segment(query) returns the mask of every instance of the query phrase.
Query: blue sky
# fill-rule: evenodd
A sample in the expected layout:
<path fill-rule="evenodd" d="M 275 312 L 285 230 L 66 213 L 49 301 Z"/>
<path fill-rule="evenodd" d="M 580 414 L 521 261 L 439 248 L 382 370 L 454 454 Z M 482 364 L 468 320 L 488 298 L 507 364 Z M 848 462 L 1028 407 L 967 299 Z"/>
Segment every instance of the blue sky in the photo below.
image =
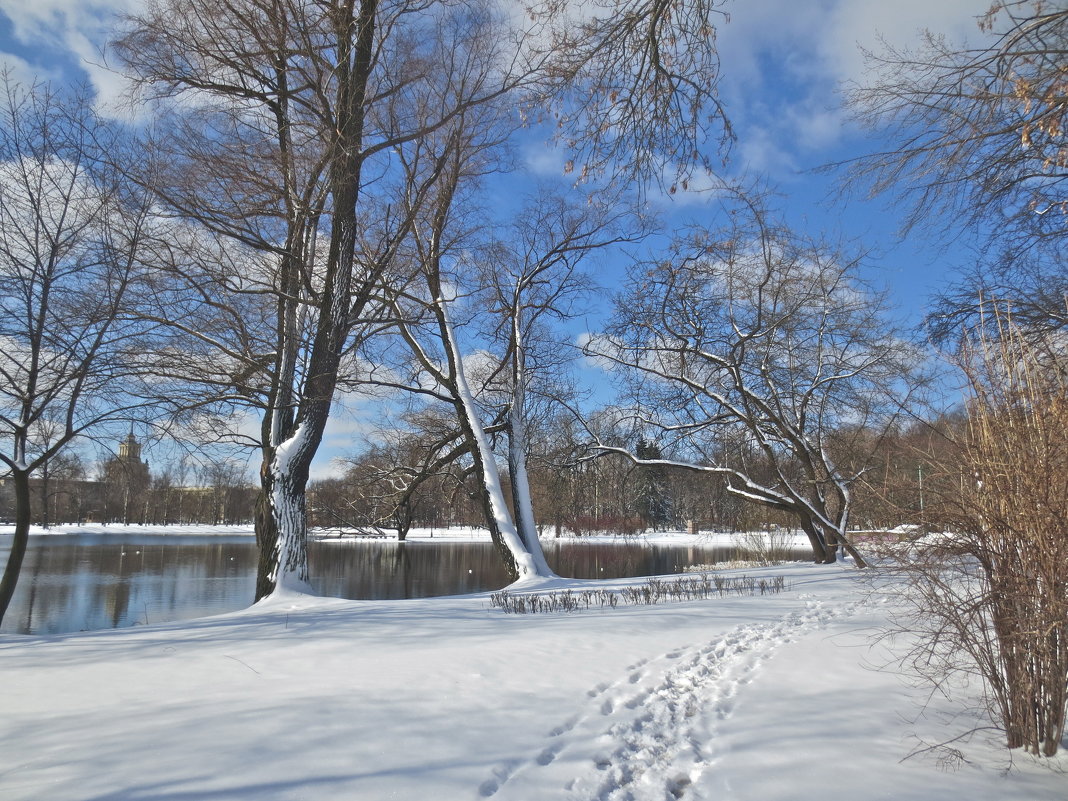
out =
<path fill-rule="evenodd" d="M 862 47 L 878 49 L 880 39 L 899 46 L 915 42 L 924 27 L 955 40 L 980 41 L 976 18 L 987 10 L 990 0 L 764 0 L 734 0 L 725 4 L 730 20 L 719 27 L 718 44 L 722 62 L 721 96 L 738 136 L 728 170 L 763 177 L 780 195 L 780 208 L 793 226 L 854 241 L 872 251 L 871 280 L 887 286 L 905 318 L 917 322 L 929 297 L 967 258 L 966 241 L 945 248 L 916 236 L 902 242 L 896 236 L 901 216 L 883 200 L 827 205 L 834 186 L 833 176 L 811 174 L 813 168 L 861 153 L 873 146 L 848 120 L 839 91 L 844 82 L 864 80 Z M 122 91 L 122 78 L 108 69 L 102 51 L 114 13 L 136 10 L 142 0 L 0 0 L 0 58 L 19 80 L 90 80 L 105 107 Z M 319 471 L 326 471 L 331 456 L 342 451 L 365 424 L 359 415 L 343 414 L 331 423 Z M 706 213 L 707 197 L 693 193 L 659 201 L 669 220 L 696 219 Z M 559 175 L 563 160 L 534 146 L 528 152 L 528 169 L 541 177 Z"/>

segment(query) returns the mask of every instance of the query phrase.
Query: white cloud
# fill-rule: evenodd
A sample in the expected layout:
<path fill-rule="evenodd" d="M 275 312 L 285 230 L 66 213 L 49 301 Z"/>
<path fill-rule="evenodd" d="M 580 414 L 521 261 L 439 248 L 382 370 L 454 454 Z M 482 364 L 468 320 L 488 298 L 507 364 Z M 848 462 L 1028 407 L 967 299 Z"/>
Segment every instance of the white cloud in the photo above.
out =
<path fill-rule="evenodd" d="M 0 71 L 6 72 L 15 83 L 28 87 L 39 81 L 53 81 L 59 78 L 58 73 L 37 67 L 16 55 L 8 53 L 0 53 Z"/>
<path fill-rule="evenodd" d="M 821 38 L 819 48 L 823 59 L 838 80 L 856 79 L 863 75 L 864 65 L 861 49 L 879 49 L 883 40 L 894 47 L 904 47 L 916 42 L 921 31 L 926 29 L 956 41 L 978 39 L 980 35 L 976 19 L 990 8 L 990 0 L 898 0 L 892 3 L 881 0 L 858 0 L 838 3 L 829 18 L 826 35 Z"/>
<path fill-rule="evenodd" d="M 137 11 L 143 0 L 0 0 L 0 11 L 10 19 L 15 39 L 25 47 L 34 49 L 41 54 L 40 63 L 44 65 L 58 65 L 68 60 L 79 64 L 98 95 L 98 104 L 103 113 L 118 114 L 118 99 L 126 85 L 125 79 L 104 63 L 103 49 L 113 32 L 117 15 Z M 58 67 L 46 66 L 42 69 L 35 66 L 17 77 L 23 78 L 32 73 L 47 79 L 55 79 Z M 9 52 L 3 58 L 11 59 Z"/>
<path fill-rule="evenodd" d="M 840 87 L 847 82 L 861 80 L 866 72 L 862 49 L 881 50 L 883 41 L 898 48 L 915 44 L 922 28 L 947 36 L 952 40 L 979 40 L 977 17 L 986 12 L 991 0 L 899 0 L 891 4 L 881 0 L 818 0 L 801 4 L 793 0 L 749 0 L 732 5 L 730 22 L 719 27 L 718 41 L 722 64 L 722 92 L 728 113 L 736 125 L 740 141 L 735 156 L 737 162 L 782 181 L 795 174 L 798 168 L 829 160 L 827 152 L 838 145 L 847 129 L 841 105 Z"/>

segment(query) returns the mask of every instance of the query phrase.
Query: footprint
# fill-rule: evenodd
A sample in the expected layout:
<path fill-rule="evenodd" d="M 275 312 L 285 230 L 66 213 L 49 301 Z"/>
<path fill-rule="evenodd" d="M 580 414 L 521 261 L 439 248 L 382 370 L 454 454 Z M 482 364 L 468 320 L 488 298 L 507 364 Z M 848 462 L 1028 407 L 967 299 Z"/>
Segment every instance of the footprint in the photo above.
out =
<path fill-rule="evenodd" d="M 601 714 L 605 716 L 611 715 L 614 710 L 614 705 L 611 699 L 606 699 L 603 703 L 601 707 Z"/>
<path fill-rule="evenodd" d="M 482 783 L 479 788 L 479 793 L 481 797 L 486 798 L 493 796 L 499 789 L 499 785 L 497 781 L 491 779 Z"/>
<path fill-rule="evenodd" d="M 559 749 L 549 748 L 542 751 L 539 755 L 536 760 L 539 765 L 546 766 L 555 760 Z"/>
<path fill-rule="evenodd" d="M 562 724 L 553 728 L 549 733 L 549 737 L 557 737 L 573 729 L 578 721 L 578 716 L 573 716 Z"/>
<path fill-rule="evenodd" d="M 642 679 L 643 675 L 641 672 L 633 672 L 629 677 L 629 682 L 632 684 L 636 683 Z"/>
<path fill-rule="evenodd" d="M 681 798 L 684 794 L 686 790 L 692 783 L 690 778 L 685 776 L 680 776 L 669 782 L 667 788 L 670 794 L 675 798 Z"/>
<path fill-rule="evenodd" d="M 603 682 L 597 685 L 592 689 L 587 692 L 587 696 L 593 698 L 607 690 L 610 684 Z"/>

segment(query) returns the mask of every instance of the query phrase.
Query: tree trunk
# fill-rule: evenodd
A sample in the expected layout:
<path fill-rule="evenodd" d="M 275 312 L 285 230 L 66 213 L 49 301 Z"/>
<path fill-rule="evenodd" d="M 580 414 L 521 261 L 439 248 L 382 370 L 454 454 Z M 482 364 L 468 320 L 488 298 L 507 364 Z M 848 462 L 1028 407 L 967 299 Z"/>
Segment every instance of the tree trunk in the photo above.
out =
<path fill-rule="evenodd" d="M 542 576 L 556 576 L 548 564 L 541 546 L 533 511 L 533 507 L 526 464 L 526 435 L 525 424 L 513 401 L 510 426 L 508 455 L 514 513 L 519 534 L 534 561 L 538 574 Z"/>
<path fill-rule="evenodd" d="M 828 564 L 834 564 L 837 560 L 837 554 L 839 543 L 837 535 L 835 531 L 827 527 L 821 527 L 823 531 L 824 547 L 825 552 L 823 561 Z"/>
<path fill-rule="evenodd" d="M 283 313 L 280 342 L 289 359 L 276 379 L 285 390 L 273 393 L 271 412 L 265 420 L 266 441 L 270 443 L 261 473 L 261 493 L 255 520 L 260 555 L 256 601 L 281 588 L 308 592 L 306 488 L 311 460 L 320 444 L 336 388 L 340 360 L 352 322 L 370 299 L 370 289 L 386 265 L 378 265 L 365 277 L 355 304 L 352 289 L 356 232 L 356 209 L 360 191 L 366 86 L 372 72 L 378 0 L 359 0 L 359 10 L 353 17 L 354 4 L 342 4 L 333 20 L 338 49 L 335 148 L 329 166 L 329 191 L 333 202 L 327 262 L 304 385 L 294 392 L 296 350 L 301 334 Z M 300 397 L 294 426 L 288 425 L 289 405 L 281 396 Z M 293 220 L 290 230 L 291 238 L 306 221 Z M 279 130 L 283 149 L 288 148 L 284 123 Z M 289 298 L 282 298 L 291 316 L 296 311 Z M 286 275 L 295 283 L 298 274 L 294 267 Z"/>
<path fill-rule="evenodd" d="M 258 601 L 279 589 L 307 592 L 311 591 L 308 583 L 306 501 L 304 484 L 292 470 L 284 470 L 279 466 L 276 454 L 267 460 L 261 474 L 261 491 L 256 505 L 255 526 L 259 555 L 255 600 Z"/>
<path fill-rule="evenodd" d="M 475 398 L 465 375 L 463 359 L 449 314 L 448 303 L 442 296 L 438 275 L 432 274 L 427 277 L 434 295 L 433 310 L 438 322 L 439 333 L 449 366 L 448 376 L 444 379 L 449 382 L 459 425 L 471 447 L 474 468 L 480 480 L 480 501 L 492 539 L 512 580 L 539 575 L 553 575 L 540 572 L 539 567 L 520 534 L 507 504 L 504 488 L 488 436 L 485 432 Z"/>
<path fill-rule="evenodd" d="M 46 460 L 42 466 L 41 479 L 41 502 L 42 506 L 41 515 L 41 524 L 43 529 L 47 530 L 50 524 L 49 513 L 49 488 L 50 480 L 49 462 Z"/>
<path fill-rule="evenodd" d="M 395 526 L 397 533 L 397 538 L 398 542 L 404 542 L 409 532 L 413 521 L 414 515 L 410 498 L 398 505 L 394 513 Z"/>
<path fill-rule="evenodd" d="M 29 470 L 13 469 L 11 475 L 14 487 L 15 501 L 15 530 L 10 552 L 3 576 L 0 580 L 0 622 L 1 624 L 12 600 L 23 562 L 28 543 L 31 513 L 30 504 L 31 499 L 29 481 Z"/>
<path fill-rule="evenodd" d="M 866 561 L 859 552 L 845 533 L 845 524 L 843 523 L 841 527 L 835 531 L 835 542 L 842 547 L 848 555 L 853 557 L 856 568 L 865 568 L 869 566 Z"/>
<path fill-rule="evenodd" d="M 802 529 L 808 537 L 813 554 L 813 559 L 816 564 L 821 564 L 826 563 L 826 546 L 822 536 L 809 515 L 803 512 L 799 512 L 798 515 Z M 831 561 L 834 562 L 833 555 Z"/>

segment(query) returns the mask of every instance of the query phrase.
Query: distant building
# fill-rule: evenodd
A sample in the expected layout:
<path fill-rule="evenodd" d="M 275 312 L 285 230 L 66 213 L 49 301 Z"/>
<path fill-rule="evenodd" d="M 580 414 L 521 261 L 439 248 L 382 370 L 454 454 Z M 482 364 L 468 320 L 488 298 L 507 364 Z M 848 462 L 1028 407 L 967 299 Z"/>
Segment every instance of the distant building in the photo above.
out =
<path fill-rule="evenodd" d="M 136 439 L 131 430 L 126 439 L 120 443 L 117 457 L 120 461 L 141 463 L 141 445 Z M 146 468 L 148 463 L 144 463 Z"/>
<path fill-rule="evenodd" d="M 97 480 L 85 479 L 85 471 L 77 457 L 53 459 L 49 469 L 38 472 L 30 479 L 31 519 L 34 523 L 48 525 L 63 523 L 139 523 L 154 524 L 199 523 L 216 524 L 249 522 L 252 517 L 256 492 L 236 474 L 212 477 L 210 486 L 175 486 L 164 476 L 154 482 L 148 463 L 142 459 L 142 445 L 131 431 L 118 445 L 116 455 L 101 464 Z M 15 509 L 13 487 L 10 479 L 0 479 L 0 521 L 13 521 Z"/>
<path fill-rule="evenodd" d="M 143 522 L 147 516 L 147 491 L 152 483 L 148 464 L 141 459 L 141 446 L 132 432 L 119 444 L 118 455 L 104 463 L 102 470 L 102 481 L 104 485 L 102 518 L 99 522 L 120 522 L 124 523 Z"/>

